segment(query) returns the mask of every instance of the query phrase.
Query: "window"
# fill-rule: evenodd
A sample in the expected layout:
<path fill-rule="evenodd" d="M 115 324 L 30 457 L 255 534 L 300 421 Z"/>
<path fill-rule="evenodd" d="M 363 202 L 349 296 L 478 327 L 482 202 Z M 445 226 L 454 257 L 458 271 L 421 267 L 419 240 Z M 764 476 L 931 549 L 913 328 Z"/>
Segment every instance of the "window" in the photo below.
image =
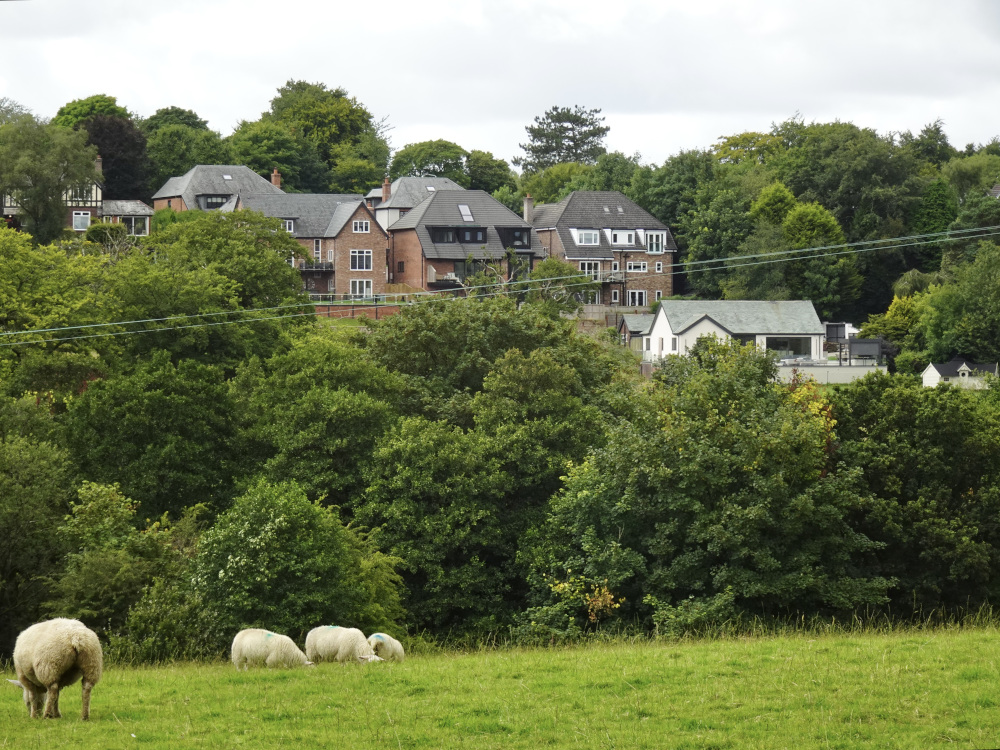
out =
<path fill-rule="evenodd" d="M 359 270 L 363 270 L 368 271 L 372 270 L 372 250 L 350 250 L 350 270 L 354 271 Z"/>
<path fill-rule="evenodd" d="M 657 301 L 661 300 L 662 296 L 662 291 L 660 290 L 656 290 L 655 293 L 655 300 Z"/>
<path fill-rule="evenodd" d="M 628 305 L 638 307 L 646 305 L 646 290 L 630 290 L 627 292 L 628 298 Z"/>
<path fill-rule="evenodd" d="M 372 280 L 368 279 L 352 279 L 350 282 L 350 293 L 353 298 L 369 298 L 373 296 L 372 291 Z"/>
<path fill-rule="evenodd" d="M 463 242 L 482 242 L 484 239 L 484 232 L 481 228 L 476 230 L 462 230 L 461 234 Z"/>
<path fill-rule="evenodd" d="M 594 280 L 599 280 L 600 274 L 600 261 L 580 261 L 580 268 L 581 272 L 587 275 Z"/>
<path fill-rule="evenodd" d="M 334 259 L 334 252 L 332 248 L 328 248 L 327 253 L 327 262 L 333 263 Z"/>
<path fill-rule="evenodd" d="M 73 211 L 73 229 L 76 231 L 84 231 L 90 226 L 91 215 L 89 211 Z"/>
<path fill-rule="evenodd" d="M 599 244 L 599 234 L 597 230 L 579 230 L 577 233 L 577 244 L 582 246 L 585 245 L 593 245 L 595 246 Z"/>
<path fill-rule="evenodd" d="M 675 351 L 675 353 L 678 349 L 678 341 L 677 337 L 672 337 L 671 340 L 671 351 Z"/>
<path fill-rule="evenodd" d="M 619 245 L 634 245 L 634 231 L 612 231 L 611 235 L 612 239 L 612 244 Z"/>
<path fill-rule="evenodd" d="M 663 263 L 661 262 L 656 262 L 655 265 L 655 269 L 656 273 L 662 273 L 663 269 Z"/>
<path fill-rule="evenodd" d="M 458 207 L 464 221 L 471 222 L 475 220 L 468 205 L 464 204 L 459 204 Z"/>
<path fill-rule="evenodd" d="M 455 236 L 455 230 L 448 228 L 434 228 L 431 232 L 432 241 L 436 243 L 453 243 L 456 241 Z"/>
<path fill-rule="evenodd" d="M 148 229 L 148 218 L 144 216 L 135 217 L 124 216 L 119 219 L 126 228 L 128 234 L 132 236 L 147 236 L 149 232 Z"/>
<path fill-rule="evenodd" d="M 626 270 L 629 272 L 640 272 L 644 273 L 647 272 L 647 262 L 628 261 L 626 265 Z"/>
<path fill-rule="evenodd" d="M 403 273 L 405 265 L 404 266 L 404 261 L 398 261 L 397 264 L 397 273 Z"/>
<path fill-rule="evenodd" d="M 647 251 L 651 253 L 664 253 L 664 232 L 646 232 L 646 243 Z"/>
<path fill-rule="evenodd" d="M 218 208 L 227 202 L 229 196 L 219 195 L 210 195 L 204 197 L 205 209 L 208 210 L 212 210 Z"/>
<path fill-rule="evenodd" d="M 353 233 L 370 233 L 370 222 L 367 220 L 354 220 L 353 223 Z"/>
<path fill-rule="evenodd" d="M 318 262 L 322 260 L 322 244 L 320 239 L 313 239 L 313 254 L 314 260 Z"/>
<path fill-rule="evenodd" d="M 651 337 L 645 337 L 644 342 L 645 340 L 645 347 L 646 351 L 651 351 L 651 347 L 652 339 Z"/>
<path fill-rule="evenodd" d="M 619 301 L 619 290 L 615 289 L 611 291 L 611 298 L 612 304 L 617 304 Z"/>
<path fill-rule="evenodd" d="M 436 190 L 436 188 L 432 186 L 426 186 L 426 190 L 429 192 L 435 192 Z"/>
<path fill-rule="evenodd" d="M 618 272 L 619 270 L 619 262 L 617 261 L 613 261 L 612 264 L 612 272 Z"/>
<path fill-rule="evenodd" d="M 290 234 L 294 232 L 294 221 L 290 219 L 282 219 L 281 222 L 282 226 L 286 232 Z"/>

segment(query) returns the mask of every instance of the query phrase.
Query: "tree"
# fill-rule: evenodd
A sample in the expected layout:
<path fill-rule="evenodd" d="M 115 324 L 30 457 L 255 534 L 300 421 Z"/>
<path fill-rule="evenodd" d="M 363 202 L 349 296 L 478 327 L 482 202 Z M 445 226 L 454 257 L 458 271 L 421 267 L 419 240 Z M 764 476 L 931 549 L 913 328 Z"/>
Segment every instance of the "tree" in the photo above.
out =
<path fill-rule="evenodd" d="M 147 144 L 147 151 L 151 164 L 150 190 L 155 193 L 171 177 L 183 175 L 194 166 L 201 164 L 228 164 L 233 162 L 228 143 L 214 131 L 203 129 L 197 129 L 181 124 L 166 124 L 149 133 Z"/>
<path fill-rule="evenodd" d="M 330 172 L 319 156 L 315 145 L 301 136 L 297 136 L 289 127 L 282 123 L 261 120 L 254 122 L 242 121 L 227 141 L 230 153 L 235 163 L 244 164 L 268 180 L 275 167 L 282 175 L 282 188 L 289 192 L 325 192 L 330 181 Z"/>
<path fill-rule="evenodd" d="M 491 194 L 505 187 L 512 191 L 516 189 L 516 181 L 507 161 L 494 157 L 492 153 L 479 150 L 471 150 L 468 155 L 466 162 L 469 183 L 467 187 L 473 190 L 483 190 Z"/>
<path fill-rule="evenodd" d="M 769 162 L 774 155 L 784 150 L 785 144 L 780 136 L 774 133 L 766 134 L 758 132 L 745 132 L 740 134 L 719 138 L 713 149 L 714 156 L 722 164 L 740 164 L 747 163 L 763 165 Z"/>
<path fill-rule="evenodd" d="M 958 151 L 950 144 L 943 128 L 944 122 L 939 118 L 924 127 L 917 136 L 913 136 L 908 130 L 900 135 L 901 146 L 912 153 L 919 159 L 940 168 L 952 159 L 958 155 Z"/>
<path fill-rule="evenodd" d="M 711 153 L 706 151 L 683 151 L 671 157 L 660 167 L 639 166 L 633 174 L 632 184 L 626 194 L 639 205 L 669 226 L 673 231 L 680 247 L 686 248 L 688 242 L 679 231 L 683 217 L 696 208 L 698 192 L 713 180 L 717 167 L 716 162 Z"/>
<path fill-rule="evenodd" d="M 528 276 L 532 283 L 526 287 L 528 291 L 525 297 L 527 303 L 537 305 L 552 317 L 557 318 L 564 313 L 573 314 L 579 311 L 585 299 L 592 293 L 600 289 L 600 283 L 589 276 L 580 274 L 579 269 L 572 264 L 554 257 L 549 257 L 537 264 Z"/>
<path fill-rule="evenodd" d="M 943 232 L 958 216 L 958 205 L 953 189 L 942 179 L 937 179 L 926 188 L 920 202 L 913 220 L 912 229 L 913 233 L 921 235 Z M 940 269 L 942 258 L 942 243 L 935 242 L 930 244 L 915 248 L 909 251 L 909 265 L 923 272 L 932 272 Z"/>
<path fill-rule="evenodd" d="M 47 244 L 60 235 L 66 223 L 65 194 L 77 188 L 88 189 L 98 178 L 95 166 L 97 153 L 95 147 L 87 146 L 85 133 L 42 123 L 29 116 L 19 116 L 0 126 L 0 195 L 9 195 L 18 205 L 29 230 L 37 242 Z"/>
<path fill-rule="evenodd" d="M 148 137 L 161 128 L 168 125 L 182 125 L 197 130 L 208 130 L 208 123 L 193 111 L 174 106 L 157 109 L 154 114 L 140 123 L 141 128 Z"/>
<path fill-rule="evenodd" d="M 569 192 L 569 187 L 577 180 L 582 180 L 594 167 L 577 162 L 557 163 L 527 176 L 522 180 L 521 193 L 530 194 L 538 204 L 556 202 Z"/>
<path fill-rule="evenodd" d="M 147 197 L 150 174 L 146 137 L 130 119 L 112 115 L 97 114 L 83 120 L 78 126 L 87 133 L 87 142 L 96 148 L 98 154 L 102 159 L 103 198 L 114 199 L 141 199 Z"/>
<path fill-rule="evenodd" d="M 107 115 L 131 120 L 131 115 L 127 109 L 118 105 L 115 97 L 102 94 L 98 94 L 87 98 L 74 100 L 62 106 L 50 123 L 59 127 L 76 128 L 84 121 L 96 115 Z"/>
<path fill-rule="evenodd" d="M 435 140 L 410 144 L 398 151 L 393 158 L 389 171 L 389 179 L 393 180 L 402 176 L 424 176 L 449 178 L 463 187 L 468 187 L 469 180 L 465 162 L 470 153 L 453 142 L 443 140 Z"/>
<path fill-rule="evenodd" d="M 526 156 L 514 159 L 515 166 L 521 166 L 527 175 L 560 163 L 577 162 L 584 164 L 594 164 L 605 151 L 603 140 L 611 128 L 602 124 L 605 118 L 599 117 L 601 109 L 587 109 L 575 104 L 573 108 L 553 106 L 542 115 L 534 118 L 534 124 L 524 127 L 530 137 L 528 143 L 520 145 Z"/>
<path fill-rule="evenodd" d="M 1000 181 L 1000 155 L 987 152 L 980 152 L 969 156 L 952 159 L 942 167 L 942 176 L 954 189 L 961 203 L 969 197 L 978 196 L 987 192 Z"/>
<path fill-rule="evenodd" d="M 7 97 L 0 97 L 0 126 L 22 116 L 31 116 L 30 110 L 14 100 Z"/>

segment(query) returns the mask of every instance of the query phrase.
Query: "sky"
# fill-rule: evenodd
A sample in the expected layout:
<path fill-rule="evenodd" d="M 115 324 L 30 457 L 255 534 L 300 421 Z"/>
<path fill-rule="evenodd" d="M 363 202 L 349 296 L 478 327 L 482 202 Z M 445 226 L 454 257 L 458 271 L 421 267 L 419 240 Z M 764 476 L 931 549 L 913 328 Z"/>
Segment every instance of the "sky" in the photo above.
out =
<path fill-rule="evenodd" d="M 303 80 L 346 89 L 379 119 L 386 118 L 393 149 L 424 140 L 444 139 L 509 160 L 522 154 L 526 126 L 552 106 L 599 108 L 610 130 L 604 145 L 656 165 L 682 150 L 711 148 L 721 136 L 763 130 L 797 115 L 807 122 L 847 121 L 885 134 L 919 130 L 939 118 L 953 146 L 987 142 L 1000 133 L 1000 3 L 989 0 L 770 1 L 654 0 L 382 0 L 375 2 L 224 0 L 0 0 L 0 93 L 43 117 L 52 117 L 64 103 L 96 94 L 109 94 L 132 113 L 145 117 L 168 105 L 194 110 L 225 137 L 243 120 L 256 120 L 287 80 Z"/>

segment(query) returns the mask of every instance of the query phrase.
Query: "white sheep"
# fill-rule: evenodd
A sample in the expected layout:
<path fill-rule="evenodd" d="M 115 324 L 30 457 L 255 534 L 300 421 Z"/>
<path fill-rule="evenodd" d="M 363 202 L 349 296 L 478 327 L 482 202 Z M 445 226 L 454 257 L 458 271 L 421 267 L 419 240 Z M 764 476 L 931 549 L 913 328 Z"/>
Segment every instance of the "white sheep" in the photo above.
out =
<path fill-rule="evenodd" d="M 92 687 L 101 679 L 103 668 L 103 653 L 97 635 L 78 620 L 57 618 L 35 624 L 20 633 L 15 644 L 13 658 L 17 679 L 8 681 L 23 688 L 24 701 L 31 717 L 61 718 L 58 703 L 60 689 L 74 683 L 82 677 L 82 703 L 81 718 L 88 721 Z"/>
<path fill-rule="evenodd" d="M 361 631 L 355 628 L 345 628 L 338 626 L 323 626 L 312 629 L 306 636 L 306 651 L 308 658 L 316 662 L 336 660 L 341 663 L 349 661 L 357 661 L 364 662 L 381 660 L 375 653 Z"/>
<path fill-rule="evenodd" d="M 271 632 L 263 629 L 244 629 L 237 634 L 232 642 L 231 655 L 232 661 L 236 668 L 245 670 L 250 666 L 285 667 L 312 666 L 312 662 L 308 660 L 306 656 L 288 636 Z"/>
<path fill-rule="evenodd" d="M 394 638 L 384 633 L 374 633 L 368 637 L 368 641 L 376 655 L 380 657 L 384 660 L 388 660 L 400 662 L 404 661 L 404 650 L 402 644 Z"/>

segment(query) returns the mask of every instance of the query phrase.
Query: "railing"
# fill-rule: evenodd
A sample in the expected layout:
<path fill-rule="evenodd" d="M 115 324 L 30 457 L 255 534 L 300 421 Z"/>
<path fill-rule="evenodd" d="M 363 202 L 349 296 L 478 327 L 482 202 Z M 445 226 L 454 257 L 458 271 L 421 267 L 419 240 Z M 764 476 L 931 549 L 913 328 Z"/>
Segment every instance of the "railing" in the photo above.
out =
<path fill-rule="evenodd" d="M 334 262 L 300 261 L 298 268 L 305 271 L 334 271 Z"/>

